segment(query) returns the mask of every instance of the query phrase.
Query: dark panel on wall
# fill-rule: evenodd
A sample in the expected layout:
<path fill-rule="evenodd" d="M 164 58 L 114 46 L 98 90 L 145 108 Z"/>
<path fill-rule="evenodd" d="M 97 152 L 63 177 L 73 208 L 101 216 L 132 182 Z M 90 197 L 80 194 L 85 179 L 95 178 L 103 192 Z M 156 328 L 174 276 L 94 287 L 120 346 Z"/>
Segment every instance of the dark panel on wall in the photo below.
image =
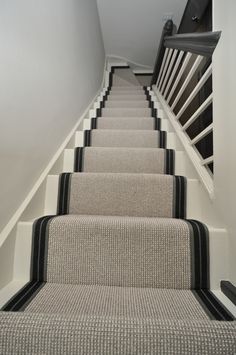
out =
<path fill-rule="evenodd" d="M 187 3 L 181 22 L 178 31 L 179 35 L 181 33 L 187 33 L 198 32 L 211 31 L 212 29 L 212 0 L 189 0 Z"/>

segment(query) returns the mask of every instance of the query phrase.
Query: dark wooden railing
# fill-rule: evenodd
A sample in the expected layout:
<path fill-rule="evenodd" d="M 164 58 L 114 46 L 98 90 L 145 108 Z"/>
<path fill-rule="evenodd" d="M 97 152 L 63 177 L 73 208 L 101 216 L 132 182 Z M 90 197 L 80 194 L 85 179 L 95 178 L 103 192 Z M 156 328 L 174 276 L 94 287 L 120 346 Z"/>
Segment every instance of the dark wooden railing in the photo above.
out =
<path fill-rule="evenodd" d="M 203 33 L 195 33 L 164 36 L 160 45 L 158 53 L 160 56 L 156 61 L 155 71 L 152 79 L 152 83 L 157 92 L 161 102 L 171 113 L 172 117 L 184 133 L 188 140 L 188 147 L 190 146 L 195 155 L 191 156 L 199 163 L 199 170 L 206 169 L 209 175 L 213 174 L 214 153 L 213 152 L 213 128 L 212 105 L 213 101 L 212 84 L 212 71 L 211 58 L 219 40 L 220 36 L 220 32 L 207 32 Z M 163 30 L 166 33 L 166 24 Z M 172 28 L 169 23 L 168 28 Z"/>

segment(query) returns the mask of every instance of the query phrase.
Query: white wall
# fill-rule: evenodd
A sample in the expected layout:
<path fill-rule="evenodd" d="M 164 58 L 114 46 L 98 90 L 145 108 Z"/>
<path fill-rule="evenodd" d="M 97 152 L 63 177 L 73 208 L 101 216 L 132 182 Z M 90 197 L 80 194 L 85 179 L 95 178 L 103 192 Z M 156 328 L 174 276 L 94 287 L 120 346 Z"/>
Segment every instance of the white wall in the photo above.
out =
<path fill-rule="evenodd" d="M 213 84 L 214 94 L 214 143 L 215 165 L 215 200 L 214 202 L 225 222 L 230 235 L 229 259 L 230 265 L 230 277 L 232 282 L 236 283 L 236 137 L 236 113 L 235 109 L 236 97 L 236 67 L 235 65 L 236 55 L 235 26 L 236 0 L 229 0 L 225 1 L 219 0 L 213 0 L 213 18 L 214 30 L 222 30 L 221 38 L 215 52 L 213 60 L 214 68 Z"/>
<path fill-rule="evenodd" d="M 164 13 L 174 13 L 173 21 L 178 27 L 187 2 L 187 0 L 97 0 L 105 46 L 106 54 L 124 57 L 131 61 L 144 65 L 153 67 L 162 30 L 164 25 L 162 18 Z"/>
<path fill-rule="evenodd" d="M 0 231 L 12 216 L 28 193 L 51 158 L 75 124 L 81 114 L 95 95 L 101 85 L 104 65 L 104 49 L 97 9 L 96 0 L 0 0 L 0 170 Z"/>

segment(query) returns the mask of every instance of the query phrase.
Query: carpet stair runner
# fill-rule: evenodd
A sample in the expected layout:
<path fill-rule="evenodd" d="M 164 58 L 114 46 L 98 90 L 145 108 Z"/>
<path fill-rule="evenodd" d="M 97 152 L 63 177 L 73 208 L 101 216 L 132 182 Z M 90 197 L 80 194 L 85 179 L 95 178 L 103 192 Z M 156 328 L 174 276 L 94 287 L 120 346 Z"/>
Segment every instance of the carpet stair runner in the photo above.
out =
<path fill-rule="evenodd" d="M 161 130 L 161 120 L 156 117 L 145 89 L 137 85 L 136 79 L 129 69 L 120 69 L 113 77 L 113 85 L 107 94 L 97 117 L 92 120 L 92 129 L 84 132 L 84 147 L 75 149 L 74 173 L 64 173 L 60 175 L 58 198 L 58 214 L 54 216 L 44 216 L 35 221 L 33 231 L 31 281 L 4 305 L 0 314 L 0 354 L 197 354 L 236 354 L 236 327 L 234 318 L 210 290 L 209 267 L 209 239 L 207 227 L 199 221 L 186 219 L 186 205 L 187 181 L 185 177 L 175 176 L 175 151 L 166 148 L 167 134 Z"/>

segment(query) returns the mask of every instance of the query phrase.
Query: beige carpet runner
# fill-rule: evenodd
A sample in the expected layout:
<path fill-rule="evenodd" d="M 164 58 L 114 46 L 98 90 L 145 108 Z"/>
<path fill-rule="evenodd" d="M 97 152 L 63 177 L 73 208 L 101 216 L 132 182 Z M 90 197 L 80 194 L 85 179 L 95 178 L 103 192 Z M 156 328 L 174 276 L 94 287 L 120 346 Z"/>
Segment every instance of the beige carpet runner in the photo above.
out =
<path fill-rule="evenodd" d="M 154 109 L 146 88 L 140 87 L 130 69 L 116 69 L 111 76 L 111 87 L 107 92 L 101 105 L 92 121 L 92 129 L 84 132 L 84 147 L 75 149 L 74 173 L 63 173 L 60 177 L 58 197 L 58 216 L 43 216 L 34 222 L 31 274 L 31 281 L 6 303 L 0 314 L 0 354 L 182 354 L 235 354 L 236 348 L 235 340 L 236 326 L 233 317 L 210 290 L 209 269 L 209 241 L 207 227 L 198 221 L 186 220 L 186 205 L 187 181 L 185 177 L 175 176 L 175 151 L 166 148 L 168 134 L 161 130 L 161 121 L 158 117 L 158 111 Z"/>

